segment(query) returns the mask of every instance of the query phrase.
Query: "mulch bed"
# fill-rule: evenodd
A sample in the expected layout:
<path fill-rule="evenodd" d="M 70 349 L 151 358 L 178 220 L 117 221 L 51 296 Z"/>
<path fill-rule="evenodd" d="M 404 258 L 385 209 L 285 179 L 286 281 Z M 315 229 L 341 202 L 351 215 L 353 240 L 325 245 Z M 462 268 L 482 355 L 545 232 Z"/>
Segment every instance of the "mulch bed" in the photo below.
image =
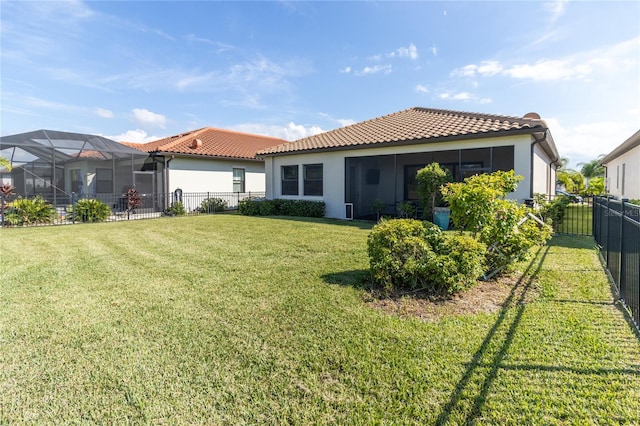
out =
<path fill-rule="evenodd" d="M 420 290 L 412 292 L 387 292 L 377 289 L 371 289 L 366 292 L 364 298 L 366 303 L 377 309 L 403 317 L 413 317 L 428 321 L 437 321 L 446 316 L 456 316 L 470 314 L 497 312 L 501 309 L 530 302 L 538 296 L 539 290 L 535 283 L 531 283 L 520 275 L 514 273 L 509 275 L 505 275 L 489 281 L 480 281 L 471 288 L 453 295 L 436 294 L 427 290 Z"/>

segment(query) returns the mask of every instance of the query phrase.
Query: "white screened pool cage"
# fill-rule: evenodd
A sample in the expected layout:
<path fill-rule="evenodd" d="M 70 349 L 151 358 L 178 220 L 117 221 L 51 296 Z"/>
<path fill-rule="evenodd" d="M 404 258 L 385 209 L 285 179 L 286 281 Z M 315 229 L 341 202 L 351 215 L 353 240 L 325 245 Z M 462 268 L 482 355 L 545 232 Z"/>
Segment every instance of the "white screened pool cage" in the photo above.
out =
<path fill-rule="evenodd" d="M 40 196 L 55 206 L 69 205 L 75 199 L 84 198 L 111 199 L 114 195 L 125 193 L 131 188 L 136 188 L 139 193 L 153 193 L 158 179 L 159 168 L 149 154 L 124 145 L 101 136 L 49 130 L 38 130 L 30 132 L 0 137 L 0 156 L 9 161 L 12 168 L 0 168 L 0 184 L 8 183 L 14 186 L 16 196 L 25 197 Z"/>

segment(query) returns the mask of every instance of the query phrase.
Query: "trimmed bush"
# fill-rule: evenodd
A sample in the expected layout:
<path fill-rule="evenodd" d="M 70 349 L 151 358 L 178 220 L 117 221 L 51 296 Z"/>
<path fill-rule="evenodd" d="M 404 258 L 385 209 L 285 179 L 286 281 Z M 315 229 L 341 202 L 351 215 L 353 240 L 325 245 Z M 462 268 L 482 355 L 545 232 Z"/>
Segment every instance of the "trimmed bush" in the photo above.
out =
<path fill-rule="evenodd" d="M 199 210 L 202 213 L 212 213 L 224 211 L 227 207 L 227 202 L 220 198 L 215 198 L 207 198 L 202 201 Z"/>
<path fill-rule="evenodd" d="M 170 207 L 169 207 L 165 210 L 165 214 L 169 216 L 182 216 L 186 214 L 186 211 L 184 206 L 182 202 L 178 201 L 172 203 Z"/>
<path fill-rule="evenodd" d="M 5 214 L 5 222 L 11 225 L 27 225 L 49 223 L 53 222 L 56 216 L 55 208 L 40 196 L 37 196 L 29 199 L 20 197 L 11 202 Z"/>
<path fill-rule="evenodd" d="M 324 217 L 325 213 L 325 203 L 321 201 L 295 200 L 273 199 L 274 200 L 264 199 L 244 199 L 239 204 L 239 210 L 240 214 L 254 216 L 285 216 L 308 217 Z"/>
<path fill-rule="evenodd" d="M 108 218 L 111 213 L 110 208 L 103 202 L 97 199 L 79 199 L 76 203 L 73 209 L 73 220 L 85 223 L 98 222 L 103 222 Z"/>
<path fill-rule="evenodd" d="M 386 220 L 382 219 L 372 230 L 367 242 L 371 274 L 374 282 L 388 290 L 397 290 L 430 289 L 440 293 L 452 293 L 472 286 L 485 270 L 484 260 L 487 246 L 469 236 L 463 235 L 447 236 L 434 224 L 413 219 L 398 219 Z"/>

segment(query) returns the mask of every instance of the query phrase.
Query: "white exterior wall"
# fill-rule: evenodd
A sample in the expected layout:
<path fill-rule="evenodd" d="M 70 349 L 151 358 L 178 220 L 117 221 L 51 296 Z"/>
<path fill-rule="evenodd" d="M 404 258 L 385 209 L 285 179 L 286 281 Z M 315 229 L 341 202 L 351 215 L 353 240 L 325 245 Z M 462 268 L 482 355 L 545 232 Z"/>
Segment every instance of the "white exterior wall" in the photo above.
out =
<path fill-rule="evenodd" d="M 350 157 L 381 156 L 385 155 L 419 153 L 423 152 L 504 146 L 514 145 L 514 169 L 516 174 L 525 177 L 514 193 L 510 194 L 510 198 L 521 201 L 530 197 L 531 179 L 531 143 L 532 139 L 530 135 L 517 135 L 507 137 L 439 143 L 431 143 L 422 145 L 396 146 L 338 151 L 316 152 L 266 157 L 265 167 L 267 176 L 267 198 L 298 199 L 324 201 L 326 205 L 326 218 L 346 219 L 345 198 L 345 158 Z M 281 166 L 290 165 L 299 165 L 299 194 L 303 194 L 302 164 L 323 164 L 323 197 L 311 197 L 302 195 L 294 196 L 281 196 Z M 542 175 L 546 181 L 547 174 L 546 170 Z"/>
<path fill-rule="evenodd" d="M 552 171 L 549 165 L 551 161 L 546 153 L 541 149 L 539 145 L 534 145 L 533 164 L 533 175 L 534 177 L 532 191 L 532 195 L 537 193 L 555 195 L 555 170 Z"/>
<path fill-rule="evenodd" d="M 640 145 L 614 159 L 606 164 L 607 170 L 607 187 L 608 193 L 619 199 L 625 198 L 632 199 L 640 199 Z M 622 182 L 623 178 L 622 174 L 624 166 L 624 193 Z"/>
<path fill-rule="evenodd" d="M 169 164 L 169 191 L 172 192 L 179 188 L 185 193 L 200 192 L 233 192 L 233 168 L 239 168 L 245 169 L 245 192 L 264 192 L 266 188 L 265 181 L 264 163 L 260 161 L 224 160 L 189 158 L 174 158 Z"/>

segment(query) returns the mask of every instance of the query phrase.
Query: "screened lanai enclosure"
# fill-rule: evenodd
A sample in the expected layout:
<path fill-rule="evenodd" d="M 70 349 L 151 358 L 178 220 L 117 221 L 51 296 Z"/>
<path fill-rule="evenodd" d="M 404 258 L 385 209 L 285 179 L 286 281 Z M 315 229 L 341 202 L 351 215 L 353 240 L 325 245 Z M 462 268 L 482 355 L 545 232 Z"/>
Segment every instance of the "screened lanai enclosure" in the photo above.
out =
<path fill-rule="evenodd" d="M 345 162 L 346 177 L 345 182 L 345 202 L 353 206 L 353 218 L 367 218 L 372 216 L 370 205 L 376 200 L 381 200 L 386 206 L 383 214 L 396 215 L 400 203 L 407 201 L 417 204 L 419 198 L 417 190 L 416 174 L 418 170 L 433 162 L 437 162 L 443 167 L 449 170 L 452 181 L 459 182 L 472 175 L 483 173 L 489 173 L 499 170 L 506 171 L 514 169 L 514 145 L 471 149 L 461 149 L 405 154 L 397 154 L 361 157 L 346 157 Z"/>
<path fill-rule="evenodd" d="M 70 204 L 72 200 L 84 197 L 101 199 L 109 203 L 132 187 L 140 193 L 155 193 L 154 184 L 157 180 L 155 174 L 158 169 L 147 153 L 137 150 L 100 136 L 48 130 L 39 130 L 31 132 L 0 137 L 0 156 L 10 161 L 11 170 L 0 169 L 0 183 L 8 183 L 13 185 L 18 196 L 27 197 L 40 196 L 55 206 L 62 206 Z"/>

